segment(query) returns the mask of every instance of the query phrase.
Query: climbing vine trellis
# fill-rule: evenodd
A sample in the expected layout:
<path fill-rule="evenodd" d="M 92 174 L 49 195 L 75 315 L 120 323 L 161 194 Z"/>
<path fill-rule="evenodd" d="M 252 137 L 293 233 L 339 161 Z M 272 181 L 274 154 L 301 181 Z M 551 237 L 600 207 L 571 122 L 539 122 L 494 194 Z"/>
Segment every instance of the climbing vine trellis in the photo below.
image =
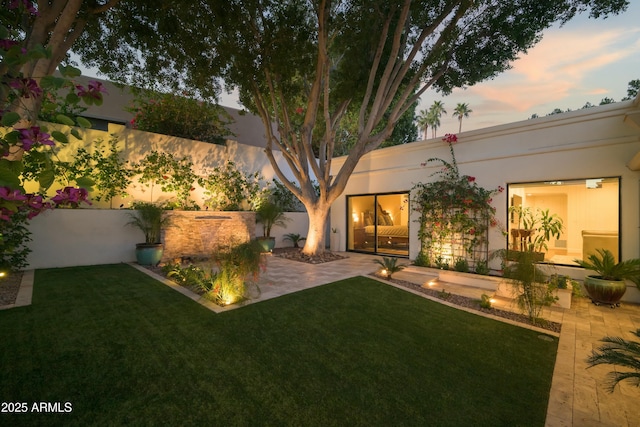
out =
<path fill-rule="evenodd" d="M 430 182 L 416 184 L 412 190 L 414 210 L 420 213 L 419 237 L 421 242 L 421 251 L 415 262 L 420 265 L 442 268 L 453 268 L 456 264 L 465 265 L 477 272 L 486 271 L 488 259 L 488 242 L 489 228 L 496 225 L 495 209 L 491 204 L 493 195 L 505 190 L 501 187 L 495 190 L 486 190 L 477 184 L 474 176 L 460 175 L 452 145 L 457 141 L 456 135 L 448 134 L 442 140 L 448 144 L 452 159 L 451 163 L 439 158 L 431 158 L 421 165 L 439 161 L 444 167 L 429 176 L 437 178 Z"/>

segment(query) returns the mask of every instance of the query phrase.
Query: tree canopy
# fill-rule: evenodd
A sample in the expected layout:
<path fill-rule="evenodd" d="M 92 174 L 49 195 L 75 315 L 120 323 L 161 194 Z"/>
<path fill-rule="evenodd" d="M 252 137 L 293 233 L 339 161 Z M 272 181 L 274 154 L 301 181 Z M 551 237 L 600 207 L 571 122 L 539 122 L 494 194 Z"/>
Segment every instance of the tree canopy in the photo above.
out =
<path fill-rule="evenodd" d="M 230 87 L 238 87 L 242 103 L 262 119 L 268 141 L 266 152 L 279 178 L 305 205 L 310 216 L 310 226 L 304 250 L 308 254 L 322 252 L 325 226 L 330 204 L 341 194 L 360 158 L 387 140 L 401 116 L 431 87 L 447 95 L 453 88 L 467 86 L 493 77 L 509 68 L 511 63 L 539 41 L 543 31 L 555 22 L 563 23 L 585 11 L 595 18 L 626 10 L 626 0 L 399 0 L 229 0 L 174 1 L 122 0 L 129 6 L 110 9 L 106 19 L 89 23 L 95 27 L 86 31 L 75 49 L 89 65 L 97 65 L 109 75 L 130 82 L 140 78 L 159 84 L 196 89 L 203 98 L 214 96 L 221 90 L 221 79 Z M 339 171 L 331 168 L 337 133 L 349 112 L 357 117 L 357 137 Z M 275 161 L 272 150 L 278 147 L 296 180 L 289 180 Z M 312 188 L 314 176 L 319 186 L 319 193 Z"/>

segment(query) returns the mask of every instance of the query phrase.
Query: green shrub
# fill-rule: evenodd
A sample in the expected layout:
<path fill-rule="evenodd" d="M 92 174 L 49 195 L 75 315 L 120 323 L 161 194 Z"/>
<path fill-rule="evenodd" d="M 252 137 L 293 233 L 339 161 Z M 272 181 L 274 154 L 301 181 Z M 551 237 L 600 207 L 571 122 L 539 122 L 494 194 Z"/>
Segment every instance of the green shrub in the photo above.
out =
<path fill-rule="evenodd" d="M 491 298 L 490 296 L 486 294 L 482 294 L 481 296 L 480 305 L 482 308 L 489 309 L 492 307 Z"/>
<path fill-rule="evenodd" d="M 423 251 L 421 251 L 416 257 L 414 261 L 414 265 L 418 266 L 429 267 L 430 263 L 428 255 Z"/>
<path fill-rule="evenodd" d="M 485 275 L 489 275 L 490 271 L 488 264 L 486 260 L 478 260 L 476 263 L 475 268 L 475 272 L 476 274 Z"/>
<path fill-rule="evenodd" d="M 463 258 L 457 258 L 454 265 L 454 270 L 460 272 L 469 272 L 469 265 L 467 260 Z"/>
<path fill-rule="evenodd" d="M 11 217 L 11 221 L 4 221 L 0 220 L 0 271 L 16 271 L 21 270 L 28 266 L 27 258 L 31 250 L 27 245 L 31 238 L 31 233 L 26 226 L 27 221 L 27 216 L 26 212 L 16 212 Z"/>

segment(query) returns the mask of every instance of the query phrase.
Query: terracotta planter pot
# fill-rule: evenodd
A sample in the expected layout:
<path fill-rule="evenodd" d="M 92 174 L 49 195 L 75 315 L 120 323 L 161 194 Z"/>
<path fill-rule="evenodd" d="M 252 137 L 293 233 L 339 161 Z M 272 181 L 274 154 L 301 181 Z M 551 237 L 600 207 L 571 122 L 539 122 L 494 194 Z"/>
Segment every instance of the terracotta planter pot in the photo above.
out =
<path fill-rule="evenodd" d="M 597 276 L 588 276 L 585 278 L 584 285 L 586 290 L 593 303 L 597 305 L 601 303 L 610 305 L 613 307 L 617 305 L 619 306 L 619 303 L 626 291 L 626 285 L 624 281 L 608 280 L 601 279 Z"/>

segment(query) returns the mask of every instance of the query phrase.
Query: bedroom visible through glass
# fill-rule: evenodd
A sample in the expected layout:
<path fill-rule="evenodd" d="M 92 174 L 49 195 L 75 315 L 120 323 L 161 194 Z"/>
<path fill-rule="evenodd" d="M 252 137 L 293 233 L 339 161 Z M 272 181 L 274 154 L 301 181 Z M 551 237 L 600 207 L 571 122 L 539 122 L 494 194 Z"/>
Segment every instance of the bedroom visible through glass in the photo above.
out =
<path fill-rule="evenodd" d="M 409 192 L 402 193 L 394 193 L 352 196 L 347 196 L 347 222 L 348 226 L 347 245 L 348 250 L 361 252 L 400 256 L 409 256 Z"/>

